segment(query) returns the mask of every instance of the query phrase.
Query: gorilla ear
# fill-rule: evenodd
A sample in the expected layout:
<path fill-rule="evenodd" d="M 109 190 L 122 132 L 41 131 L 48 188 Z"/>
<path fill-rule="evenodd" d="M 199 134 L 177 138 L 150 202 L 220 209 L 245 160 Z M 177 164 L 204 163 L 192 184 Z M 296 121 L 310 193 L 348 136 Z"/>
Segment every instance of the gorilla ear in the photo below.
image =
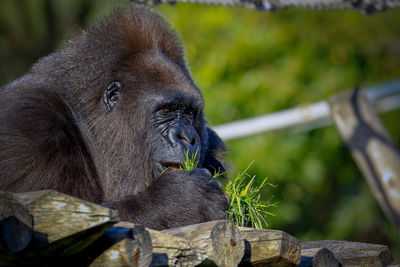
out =
<path fill-rule="evenodd" d="M 203 167 L 208 169 L 211 173 L 219 172 L 220 173 L 224 173 L 226 172 L 226 168 L 225 163 L 223 160 L 226 149 L 225 143 L 222 140 L 214 131 L 207 127 L 208 143 L 208 144 L 205 156 Z"/>
<path fill-rule="evenodd" d="M 103 102 L 106 106 L 109 112 L 114 108 L 116 104 L 119 99 L 120 95 L 121 83 L 118 81 L 114 81 L 108 86 L 103 95 Z"/>

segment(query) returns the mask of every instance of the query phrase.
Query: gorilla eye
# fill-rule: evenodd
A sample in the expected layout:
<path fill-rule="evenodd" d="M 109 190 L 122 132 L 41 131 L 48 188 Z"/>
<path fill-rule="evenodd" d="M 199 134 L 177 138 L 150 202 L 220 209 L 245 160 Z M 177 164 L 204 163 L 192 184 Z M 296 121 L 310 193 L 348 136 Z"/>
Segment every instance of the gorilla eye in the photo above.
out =
<path fill-rule="evenodd" d="M 115 106 L 117 101 L 119 100 L 120 94 L 119 90 L 122 88 L 121 83 L 118 81 L 114 81 L 109 85 L 103 95 L 103 101 L 109 111 L 111 111 Z"/>

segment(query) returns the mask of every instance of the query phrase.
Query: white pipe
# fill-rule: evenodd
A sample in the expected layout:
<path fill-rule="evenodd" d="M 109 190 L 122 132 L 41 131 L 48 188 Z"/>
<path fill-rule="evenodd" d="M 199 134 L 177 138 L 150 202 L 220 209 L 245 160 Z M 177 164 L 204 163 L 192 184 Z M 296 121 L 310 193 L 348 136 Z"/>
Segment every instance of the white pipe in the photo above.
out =
<path fill-rule="evenodd" d="M 213 127 L 213 128 L 220 137 L 225 140 L 233 139 L 247 136 L 263 132 L 299 126 L 306 126 L 308 130 L 324 126 L 331 124 L 329 105 L 326 101 L 323 101 L 301 107 L 293 108 L 278 112 L 243 120 L 236 121 Z M 400 108 L 400 79 L 399 79 L 381 84 L 377 86 L 371 87 L 366 90 L 367 97 L 377 108 L 378 112 L 385 112 L 399 108 Z"/>

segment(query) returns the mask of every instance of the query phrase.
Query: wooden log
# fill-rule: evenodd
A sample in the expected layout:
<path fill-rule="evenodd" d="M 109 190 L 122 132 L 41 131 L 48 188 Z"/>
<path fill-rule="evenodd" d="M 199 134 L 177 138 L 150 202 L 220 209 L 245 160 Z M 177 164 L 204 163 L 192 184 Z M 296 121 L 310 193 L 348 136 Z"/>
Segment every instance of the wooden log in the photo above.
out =
<path fill-rule="evenodd" d="M 34 221 L 33 229 L 36 245 L 47 245 L 61 240 L 67 237 L 71 237 L 86 232 L 92 228 L 96 228 L 96 234 L 88 240 L 81 240 L 86 243 L 91 243 L 102 235 L 110 227 L 119 220 L 117 211 L 86 201 L 52 190 L 39 191 L 26 193 L 16 193 L 20 201 L 33 217 Z"/>
<path fill-rule="evenodd" d="M 211 264 L 213 263 L 221 267 L 228 267 L 237 266 L 241 260 L 244 254 L 244 243 L 240 236 L 240 233 L 237 227 L 230 221 L 213 221 L 199 224 L 186 226 L 163 231 L 165 233 L 186 239 L 196 246 L 205 251 L 206 257 L 202 264 Z"/>
<path fill-rule="evenodd" d="M 333 253 L 329 249 L 325 248 L 313 248 L 309 249 L 302 249 L 301 252 L 301 261 L 299 265 L 297 266 L 302 267 L 339 267 L 340 265 Z"/>
<path fill-rule="evenodd" d="M 17 193 L 13 194 L 21 205 L 29 212 L 33 219 L 32 240 L 27 248 L 16 253 L 4 253 L 0 254 L 0 265 L 54 265 L 60 262 L 67 263 L 69 257 L 83 250 L 104 234 L 103 233 L 119 220 L 116 211 L 51 190 L 40 191 L 27 193 Z"/>
<path fill-rule="evenodd" d="M 33 222 L 32 217 L 24 206 L 20 204 L 18 199 L 13 193 L 9 192 L 0 192 L 0 254 L 8 251 L 16 252 L 20 251 L 26 248 L 31 241 L 32 237 L 32 232 Z"/>
<path fill-rule="evenodd" d="M 363 91 L 356 90 L 353 92 L 347 92 L 334 96 L 329 102 L 332 115 L 338 130 L 344 140 L 351 151 L 353 157 L 360 170 L 367 181 L 375 197 L 388 218 L 392 220 L 400 233 L 400 154 L 386 129 L 375 112 L 372 105 L 368 101 Z"/>
<path fill-rule="evenodd" d="M 245 254 L 239 266 L 265 266 L 271 264 L 275 266 L 285 266 L 298 265 L 300 262 L 300 251 L 301 245 L 300 241 L 285 232 L 277 230 L 267 230 L 265 229 L 259 230 L 251 228 L 239 227 L 240 233 L 245 244 Z"/>
<path fill-rule="evenodd" d="M 106 231 L 103 235 L 84 250 L 67 260 L 73 265 L 74 261 L 78 263 L 82 266 L 90 266 L 94 267 L 103 266 L 133 266 L 131 267 L 147 266 L 151 263 L 152 257 L 152 246 L 149 232 L 141 225 L 137 225 L 127 222 L 123 222 L 115 225 Z"/>
<path fill-rule="evenodd" d="M 177 267 L 190 266 L 195 266 L 200 264 L 206 259 L 206 255 L 205 251 L 195 246 L 190 242 L 185 239 L 161 232 L 156 231 L 148 229 L 152 240 L 153 250 L 153 257 L 151 262 L 150 267 L 177 266 Z"/>
<path fill-rule="evenodd" d="M 354 242 L 331 240 L 325 240 L 321 241 L 307 242 L 302 244 L 302 249 L 322 248 L 326 248 L 333 252 L 335 257 L 343 267 L 350 266 L 387 266 L 394 260 L 391 253 L 387 246 L 382 245 Z"/>

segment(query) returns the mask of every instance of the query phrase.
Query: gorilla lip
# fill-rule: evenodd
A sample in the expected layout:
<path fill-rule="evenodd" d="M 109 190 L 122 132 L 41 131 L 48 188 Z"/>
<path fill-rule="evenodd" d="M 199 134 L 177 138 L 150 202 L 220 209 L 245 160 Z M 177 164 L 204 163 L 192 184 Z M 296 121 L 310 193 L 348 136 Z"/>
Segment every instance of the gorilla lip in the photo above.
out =
<path fill-rule="evenodd" d="M 181 167 L 181 163 L 165 163 L 161 164 L 164 165 L 162 166 L 168 169 L 179 170 Z"/>

